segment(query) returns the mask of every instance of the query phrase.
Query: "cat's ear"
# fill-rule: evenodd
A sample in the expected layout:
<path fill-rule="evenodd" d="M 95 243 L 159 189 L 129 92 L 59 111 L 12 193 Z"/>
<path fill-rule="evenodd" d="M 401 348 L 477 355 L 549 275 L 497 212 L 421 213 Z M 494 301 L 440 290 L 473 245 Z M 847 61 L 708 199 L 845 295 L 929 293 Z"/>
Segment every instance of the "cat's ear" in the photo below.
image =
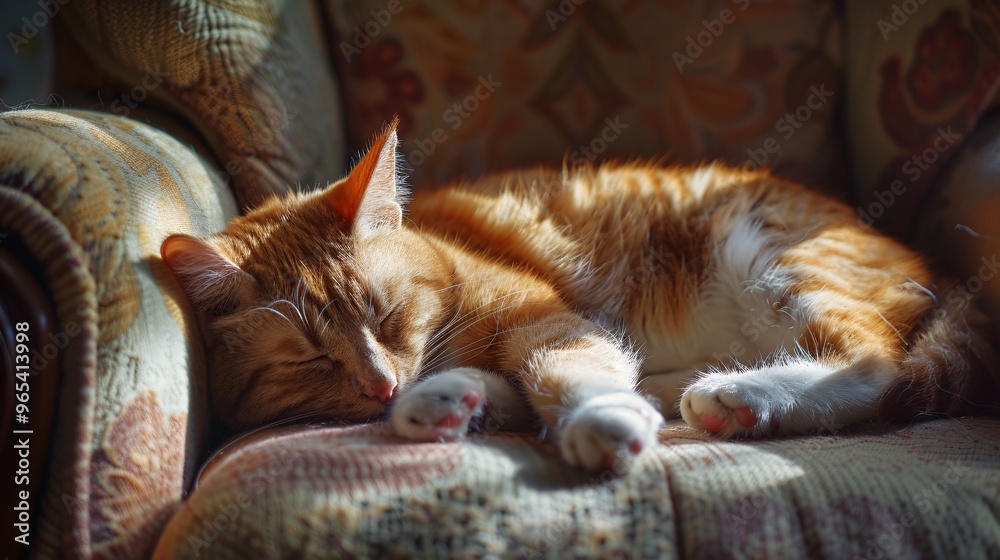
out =
<path fill-rule="evenodd" d="M 398 141 L 396 129 L 398 125 L 398 118 L 394 118 L 384 131 L 374 140 L 371 147 L 346 178 L 330 186 L 323 195 L 324 200 L 341 216 L 351 224 L 354 232 L 364 235 L 383 228 L 395 229 L 402 225 L 402 209 L 397 200 L 398 179 L 397 164 L 397 151 Z"/>
<path fill-rule="evenodd" d="M 197 308 L 210 314 L 218 313 L 230 308 L 244 298 L 250 297 L 255 284 L 254 278 L 219 252 L 207 242 L 184 234 L 174 234 L 165 239 L 161 246 L 161 257 L 174 274 L 192 304 Z"/>

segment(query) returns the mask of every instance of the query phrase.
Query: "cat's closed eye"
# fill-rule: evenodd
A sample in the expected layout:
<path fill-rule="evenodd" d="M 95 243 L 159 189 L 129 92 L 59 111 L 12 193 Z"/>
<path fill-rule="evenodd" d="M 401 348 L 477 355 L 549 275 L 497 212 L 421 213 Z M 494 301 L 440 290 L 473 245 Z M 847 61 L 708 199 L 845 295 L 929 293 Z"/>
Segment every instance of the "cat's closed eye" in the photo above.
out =
<path fill-rule="evenodd" d="M 397 304 L 381 315 L 375 338 L 382 342 L 395 340 L 400 333 L 402 304 Z"/>
<path fill-rule="evenodd" d="M 298 362 L 301 364 L 318 366 L 330 368 L 339 369 L 343 367 L 343 363 L 339 360 L 333 359 L 325 355 L 324 355 Z"/>
<path fill-rule="evenodd" d="M 314 356 L 310 355 L 306 355 L 302 356 L 291 356 L 278 362 L 278 363 L 289 366 L 326 366 L 331 361 L 329 357 L 325 355 L 318 355 Z"/>
<path fill-rule="evenodd" d="M 234 314 L 241 307 L 241 303 L 233 299 L 222 299 L 214 305 L 206 306 L 204 309 L 205 314 L 209 317 L 222 317 Z"/>
<path fill-rule="evenodd" d="M 276 363 L 292 367 L 326 368 L 343 366 L 335 360 L 322 350 L 316 341 L 311 340 L 307 335 L 295 333 L 282 336 L 275 344 L 274 358 Z"/>

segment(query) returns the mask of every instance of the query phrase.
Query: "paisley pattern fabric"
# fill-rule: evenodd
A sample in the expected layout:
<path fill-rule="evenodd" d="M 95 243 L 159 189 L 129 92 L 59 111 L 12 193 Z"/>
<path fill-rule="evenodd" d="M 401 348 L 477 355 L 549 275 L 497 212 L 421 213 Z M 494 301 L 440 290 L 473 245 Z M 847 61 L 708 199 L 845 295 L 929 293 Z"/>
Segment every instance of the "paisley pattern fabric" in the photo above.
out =
<path fill-rule="evenodd" d="M 593 162 L 613 158 L 665 157 L 668 161 L 691 162 L 720 158 L 735 164 L 765 165 L 822 187 L 838 186 L 842 168 L 837 130 L 831 125 L 840 94 L 839 21 L 833 2 L 805 0 L 772 4 L 733 0 L 707 2 L 606 0 L 531 2 L 380 2 L 328 0 L 332 26 L 330 53 L 344 85 L 349 144 L 356 150 L 365 146 L 371 132 L 398 113 L 402 146 L 415 185 L 435 183 L 526 165 Z"/>
<path fill-rule="evenodd" d="M 998 146 L 997 107 L 1000 102 L 1000 0 L 949 0 L 937 2 L 845 2 L 847 92 L 845 110 L 854 192 L 861 221 L 917 244 L 956 274 L 957 282 L 941 287 L 947 298 L 971 302 L 973 298 L 985 299 L 993 316 L 1000 317 L 1000 284 L 992 281 L 1000 268 L 996 258 L 1000 251 L 1000 171 L 993 162 Z"/>
<path fill-rule="evenodd" d="M 1000 87 L 1000 2 L 993 0 L 948 0 L 932 2 L 905 1 L 901 2 L 845 2 L 845 57 L 847 70 L 846 127 L 852 165 L 854 191 L 863 220 L 898 236 L 913 238 L 924 224 L 917 216 L 920 209 L 941 204 L 932 187 L 943 170 L 968 139 L 982 116 L 998 104 Z"/>

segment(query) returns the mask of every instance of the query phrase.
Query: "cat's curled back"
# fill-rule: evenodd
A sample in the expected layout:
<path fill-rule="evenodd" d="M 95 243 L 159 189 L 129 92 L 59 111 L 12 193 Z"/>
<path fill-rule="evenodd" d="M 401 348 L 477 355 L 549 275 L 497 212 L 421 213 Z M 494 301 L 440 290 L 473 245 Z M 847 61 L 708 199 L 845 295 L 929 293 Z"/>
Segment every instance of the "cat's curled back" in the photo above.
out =
<path fill-rule="evenodd" d="M 522 429 L 544 424 L 556 435 L 565 460 L 584 467 L 623 466 L 654 442 L 663 415 L 637 389 L 660 400 L 665 415 L 679 412 L 690 425 L 725 437 L 821 431 L 880 416 L 900 418 L 994 410 L 998 385 L 992 350 L 983 337 L 985 320 L 972 306 L 935 297 L 941 283 L 918 255 L 861 224 L 847 206 L 762 172 L 732 169 L 719 165 L 685 168 L 625 165 L 517 172 L 417 194 L 404 220 L 396 171 L 396 135 L 392 127 L 382 134 L 348 177 L 319 192 L 270 200 L 206 240 L 176 234 L 165 241 L 161 252 L 202 319 L 208 345 L 212 402 L 219 417 L 234 428 L 256 426 L 281 418 L 310 413 L 358 422 L 390 412 L 396 432 L 409 438 L 431 440 L 460 438 L 489 407 L 503 409 L 501 429 Z"/>

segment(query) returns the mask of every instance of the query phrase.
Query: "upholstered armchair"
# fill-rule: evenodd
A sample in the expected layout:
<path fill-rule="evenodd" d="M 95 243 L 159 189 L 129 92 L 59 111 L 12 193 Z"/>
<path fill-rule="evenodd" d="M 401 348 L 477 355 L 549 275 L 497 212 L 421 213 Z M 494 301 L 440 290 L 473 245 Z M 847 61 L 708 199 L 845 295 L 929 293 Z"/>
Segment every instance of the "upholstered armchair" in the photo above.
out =
<path fill-rule="evenodd" d="M 1000 74 L 1000 9 L 988 2 L 663 2 L 278 1 L 17 1 L 0 9 L 9 48 L 0 59 L 0 97 L 10 109 L 0 114 L 0 332 L 3 338 L 3 535 L 10 557 L 128 558 L 397 557 L 524 558 L 805 558 L 995 558 L 1000 544 L 1000 420 L 989 417 L 928 419 L 905 425 L 870 423 L 829 434 L 761 441 L 717 441 L 674 420 L 661 432 L 661 441 L 629 474 L 568 470 L 542 433 L 483 432 L 459 443 L 415 443 L 396 438 L 385 424 L 297 423 L 241 435 L 221 434 L 208 403 L 204 346 L 193 311 L 158 255 L 161 242 L 170 233 L 209 234 L 266 197 L 321 186 L 341 177 L 375 131 L 396 114 L 414 189 L 524 165 L 655 157 L 671 163 L 723 159 L 735 165 L 764 166 L 851 201 L 862 220 L 925 249 L 960 280 L 941 294 L 977 300 L 1000 318 L 1000 285 L 994 280 L 1000 211 L 997 120 L 992 116 Z"/>

